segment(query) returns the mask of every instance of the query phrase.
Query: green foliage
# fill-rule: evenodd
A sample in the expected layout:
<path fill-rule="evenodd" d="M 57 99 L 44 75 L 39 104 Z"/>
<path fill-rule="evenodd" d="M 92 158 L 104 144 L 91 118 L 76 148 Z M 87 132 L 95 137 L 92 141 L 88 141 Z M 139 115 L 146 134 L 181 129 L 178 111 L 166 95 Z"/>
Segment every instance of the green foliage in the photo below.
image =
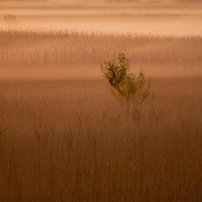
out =
<path fill-rule="evenodd" d="M 148 97 L 151 86 L 150 84 L 150 80 L 146 80 L 144 72 L 141 70 L 137 78 L 135 76 L 130 70 L 131 69 L 130 62 L 125 56 L 123 52 L 118 55 L 118 62 L 116 65 L 113 60 L 113 62 L 104 62 L 100 67 L 103 74 L 103 77 L 107 79 L 110 85 L 111 91 L 112 93 L 117 99 L 119 101 L 123 104 L 126 104 L 127 110 L 128 112 L 129 110 L 131 105 L 136 105 L 136 106 L 140 104 Z"/>

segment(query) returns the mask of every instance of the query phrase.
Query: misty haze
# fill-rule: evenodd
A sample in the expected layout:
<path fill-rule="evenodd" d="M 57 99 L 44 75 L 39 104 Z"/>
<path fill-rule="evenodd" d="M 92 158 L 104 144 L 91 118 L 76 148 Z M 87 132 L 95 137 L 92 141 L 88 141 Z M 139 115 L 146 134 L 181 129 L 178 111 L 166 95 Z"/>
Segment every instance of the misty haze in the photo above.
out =
<path fill-rule="evenodd" d="M 180 0 L 91 0 L 85 1 L 80 0 L 68 1 L 62 0 L 12 1 L 0 0 L 0 188 L 0 202 L 27 201 L 102 201 L 153 202 L 164 201 L 195 202 L 202 201 L 202 177 L 201 173 L 202 163 L 202 60 L 202 0 Z"/>
<path fill-rule="evenodd" d="M 141 3 L 131 4 L 122 3 L 116 4 L 96 4 L 90 3 L 82 5 L 76 4 L 77 5 L 66 4 L 56 5 L 52 2 L 41 3 L 41 7 L 36 5 L 31 8 L 27 2 L 20 2 L 21 7 L 17 9 L 11 3 L 1 9 L 1 28 L 6 29 L 13 29 L 18 30 L 18 29 L 51 30 L 74 30 L 82 32 L 90 32 L 95 31 L 108 33 L 133 34 L 156 35 L 172 35 L 176 36 L 183 35 L 201 35 L 202 31 L 202 9 L 200 4 L 179 4 L 169 3 L 164 4 L 160 3 L 151 3 L 139 4 Z M 2 20 L 4 15 L 11 14 L 16 17 L 16 22 L 8 24 L 7 20 Z"/>

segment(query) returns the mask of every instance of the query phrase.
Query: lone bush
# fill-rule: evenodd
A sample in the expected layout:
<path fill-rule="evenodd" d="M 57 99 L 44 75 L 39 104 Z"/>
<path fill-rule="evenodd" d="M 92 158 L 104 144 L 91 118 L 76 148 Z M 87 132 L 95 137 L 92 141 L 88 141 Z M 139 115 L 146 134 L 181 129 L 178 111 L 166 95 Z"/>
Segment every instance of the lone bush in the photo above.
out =
<path fill-rule="evenodd" d="M 126 107 L 126 110 L 127 114 L 130 114 L 131 106 L 133 110 L 137 110 L 137 108 L 148 96 L 150 92 L 151 85 L 150 84 L 150 79 L 146 80 L 144 72 L 141 70 L 137 78 L 130 70 L 131 69 L 130 62 L 125 56 L 124 53 L 120 53 L 119 55 L 118 53 L 118 62 L 116 65 L 115 63 L 110 61 L 108 62 L 104 61 L 103 65 L 101 62 L 101 67 L 100 67 L 104 78 L 108 80 L 112 94 L 115 96 L 118 101 Z"/>

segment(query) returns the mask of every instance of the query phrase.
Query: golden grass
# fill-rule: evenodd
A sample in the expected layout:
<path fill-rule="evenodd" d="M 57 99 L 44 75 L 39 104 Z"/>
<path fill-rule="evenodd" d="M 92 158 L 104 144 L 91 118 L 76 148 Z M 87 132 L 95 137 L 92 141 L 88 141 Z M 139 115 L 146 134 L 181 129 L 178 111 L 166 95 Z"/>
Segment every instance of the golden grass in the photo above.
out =
<path fill-rule="evenodd" d="M 202 201 L 202 177 L 201 173 L 202 161 L 202 106 L 201 102 L 202 96 L 201 90 L 202 82 L 199 73 L 202 62 L 201 51 L 201 37 L 146 37 L 96 34 L 88 35 L 76 33 L 45 33 L 0 31 L 1 45 L 0 54 L 1 68 L 2 72 L 0 84 L 0 201 L 155 201 Z M 127 117 L 124 110 L 108 91 L 105 81 L 99 76 L 93 79 L 89 72 L 94 68 L 95 72 L 99 72 L 99 65 L 102 60 L 111 60 L 120 51 L 125 53 L 135 67 L 146 67 L 145 73 L 147 78 L 147 70 L 154 67 L 161 72 L 158 76 L 150 70 L 149 76 L 152 78 L 153 86 L 151 95 L 133 118 Z M 50 74 L 46 77 L 33 77 L 27 69 L 39 68 L 41 73 L 48 74 L 44 69 L 48 69 L 49 65 L 63 74 L 67 69 L 70 73 L 65 79 L 63 75 L 58 74 L 56 78 Z M 71 75 L 71 71 L 83 63 L 83 74 L 80 80 Z M 161 77 L 162 72 L 166 71 L 170 67 L 174 73 L 166 77 Z M 12 73 L 12 79 L 8 76 L 7 72 Z M 77 69 L 82 71 L 82 65 Z M 23 77 L 19 76 L 26 71 Z"/>
<path fill-rule="evenodd" d="M 202 50 L 201 44 L 202 40 L 201 36 L 191 36 L 187 37 L 185 36 L 177 37 L 167 36 L 163 37 L 153 36 L 131 35 L 126 35 L 97 33 L 92 32 L 91 34 L 80 33 L 75 31 L 60 31 L 50 32 L 46 31 L 44 32 L 29 30 L 0 30 L 0 37 L 1 48 L 0 53 L 1 64 L 12 65 L 44 65 L 57 65 L 80 64 L 92 64 L 94 65 L 100 63 L 103 59 L 108 60 L 117 55 L 120 51 L 124 52 L 133 63 L 150 64 L 157 64 L 188 65 L 188 66 L 201 64 L 202 58 L 201 54 Z"/>

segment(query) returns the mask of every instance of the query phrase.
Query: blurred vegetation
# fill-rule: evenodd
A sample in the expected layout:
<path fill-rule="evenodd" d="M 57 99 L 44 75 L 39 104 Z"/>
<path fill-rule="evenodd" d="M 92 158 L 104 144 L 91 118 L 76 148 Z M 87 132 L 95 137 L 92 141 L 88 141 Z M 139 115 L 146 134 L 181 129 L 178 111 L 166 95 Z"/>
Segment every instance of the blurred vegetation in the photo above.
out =
<path fill-rule="evenodd" d="M 76 32 L 46 32 L 9 30 L 5 31 L 1 30 L 0 35 L 0 76 L 8 74 L 7 79 L 0 79 L 0 202 L 46 201 L 55 202 L 71 201 L 122 202 L 158 202 L 162 201 L 181 202 L 195 202 L 202 201 L 202 177 L 201 173 L 202 163 L 202 93 L 201 89 L 202 81 L 200 76 L 202 63 L 202 37 L 198 36 L 185 37 L 133 36 L 110 35 L 93 33 L 87 34 Z M 151 94 L 141 107 L 142 113 L 134 112 L 138 124 L 134 124 L 123 111 L 123 109 L 106 90 L 103 80 L 96 78 L 94 74 L 92 79 L 88 79 L 92 67 L 98 72 L 97 64 L 104 58 L 108 61 L 122 51 L 132 60 L 136 67 L 148 66 L 146 72 L 154 75 L 158 72 L 157 78 L 153 77 L 152 81 L 156 95 Z M 73 78 L 73 71 L 79 73 L 79 69 L 86 79 Z M 45 79 L 40 79 L 38 74 L 35 78 L 33 74 L 38 68 Z M 28 72 L 23 79 L 19 78 L 24 72 Z M 168 77 L 168 71 L 172 71 L 173 77 Z M 123 67 L 128 67 L 125 57 Z M 50 71 L 52 75 L 51 79 L 47 79 Z M 198 73 L 196 77 L 190 75 Z"/>
<path fill-rule="evenodd" d="M 15 15 L 7 14 L 9 15 L 4 15 L 4 18 L 3 18 L 5 22 L 15 22 L 17 19 Z"/>

